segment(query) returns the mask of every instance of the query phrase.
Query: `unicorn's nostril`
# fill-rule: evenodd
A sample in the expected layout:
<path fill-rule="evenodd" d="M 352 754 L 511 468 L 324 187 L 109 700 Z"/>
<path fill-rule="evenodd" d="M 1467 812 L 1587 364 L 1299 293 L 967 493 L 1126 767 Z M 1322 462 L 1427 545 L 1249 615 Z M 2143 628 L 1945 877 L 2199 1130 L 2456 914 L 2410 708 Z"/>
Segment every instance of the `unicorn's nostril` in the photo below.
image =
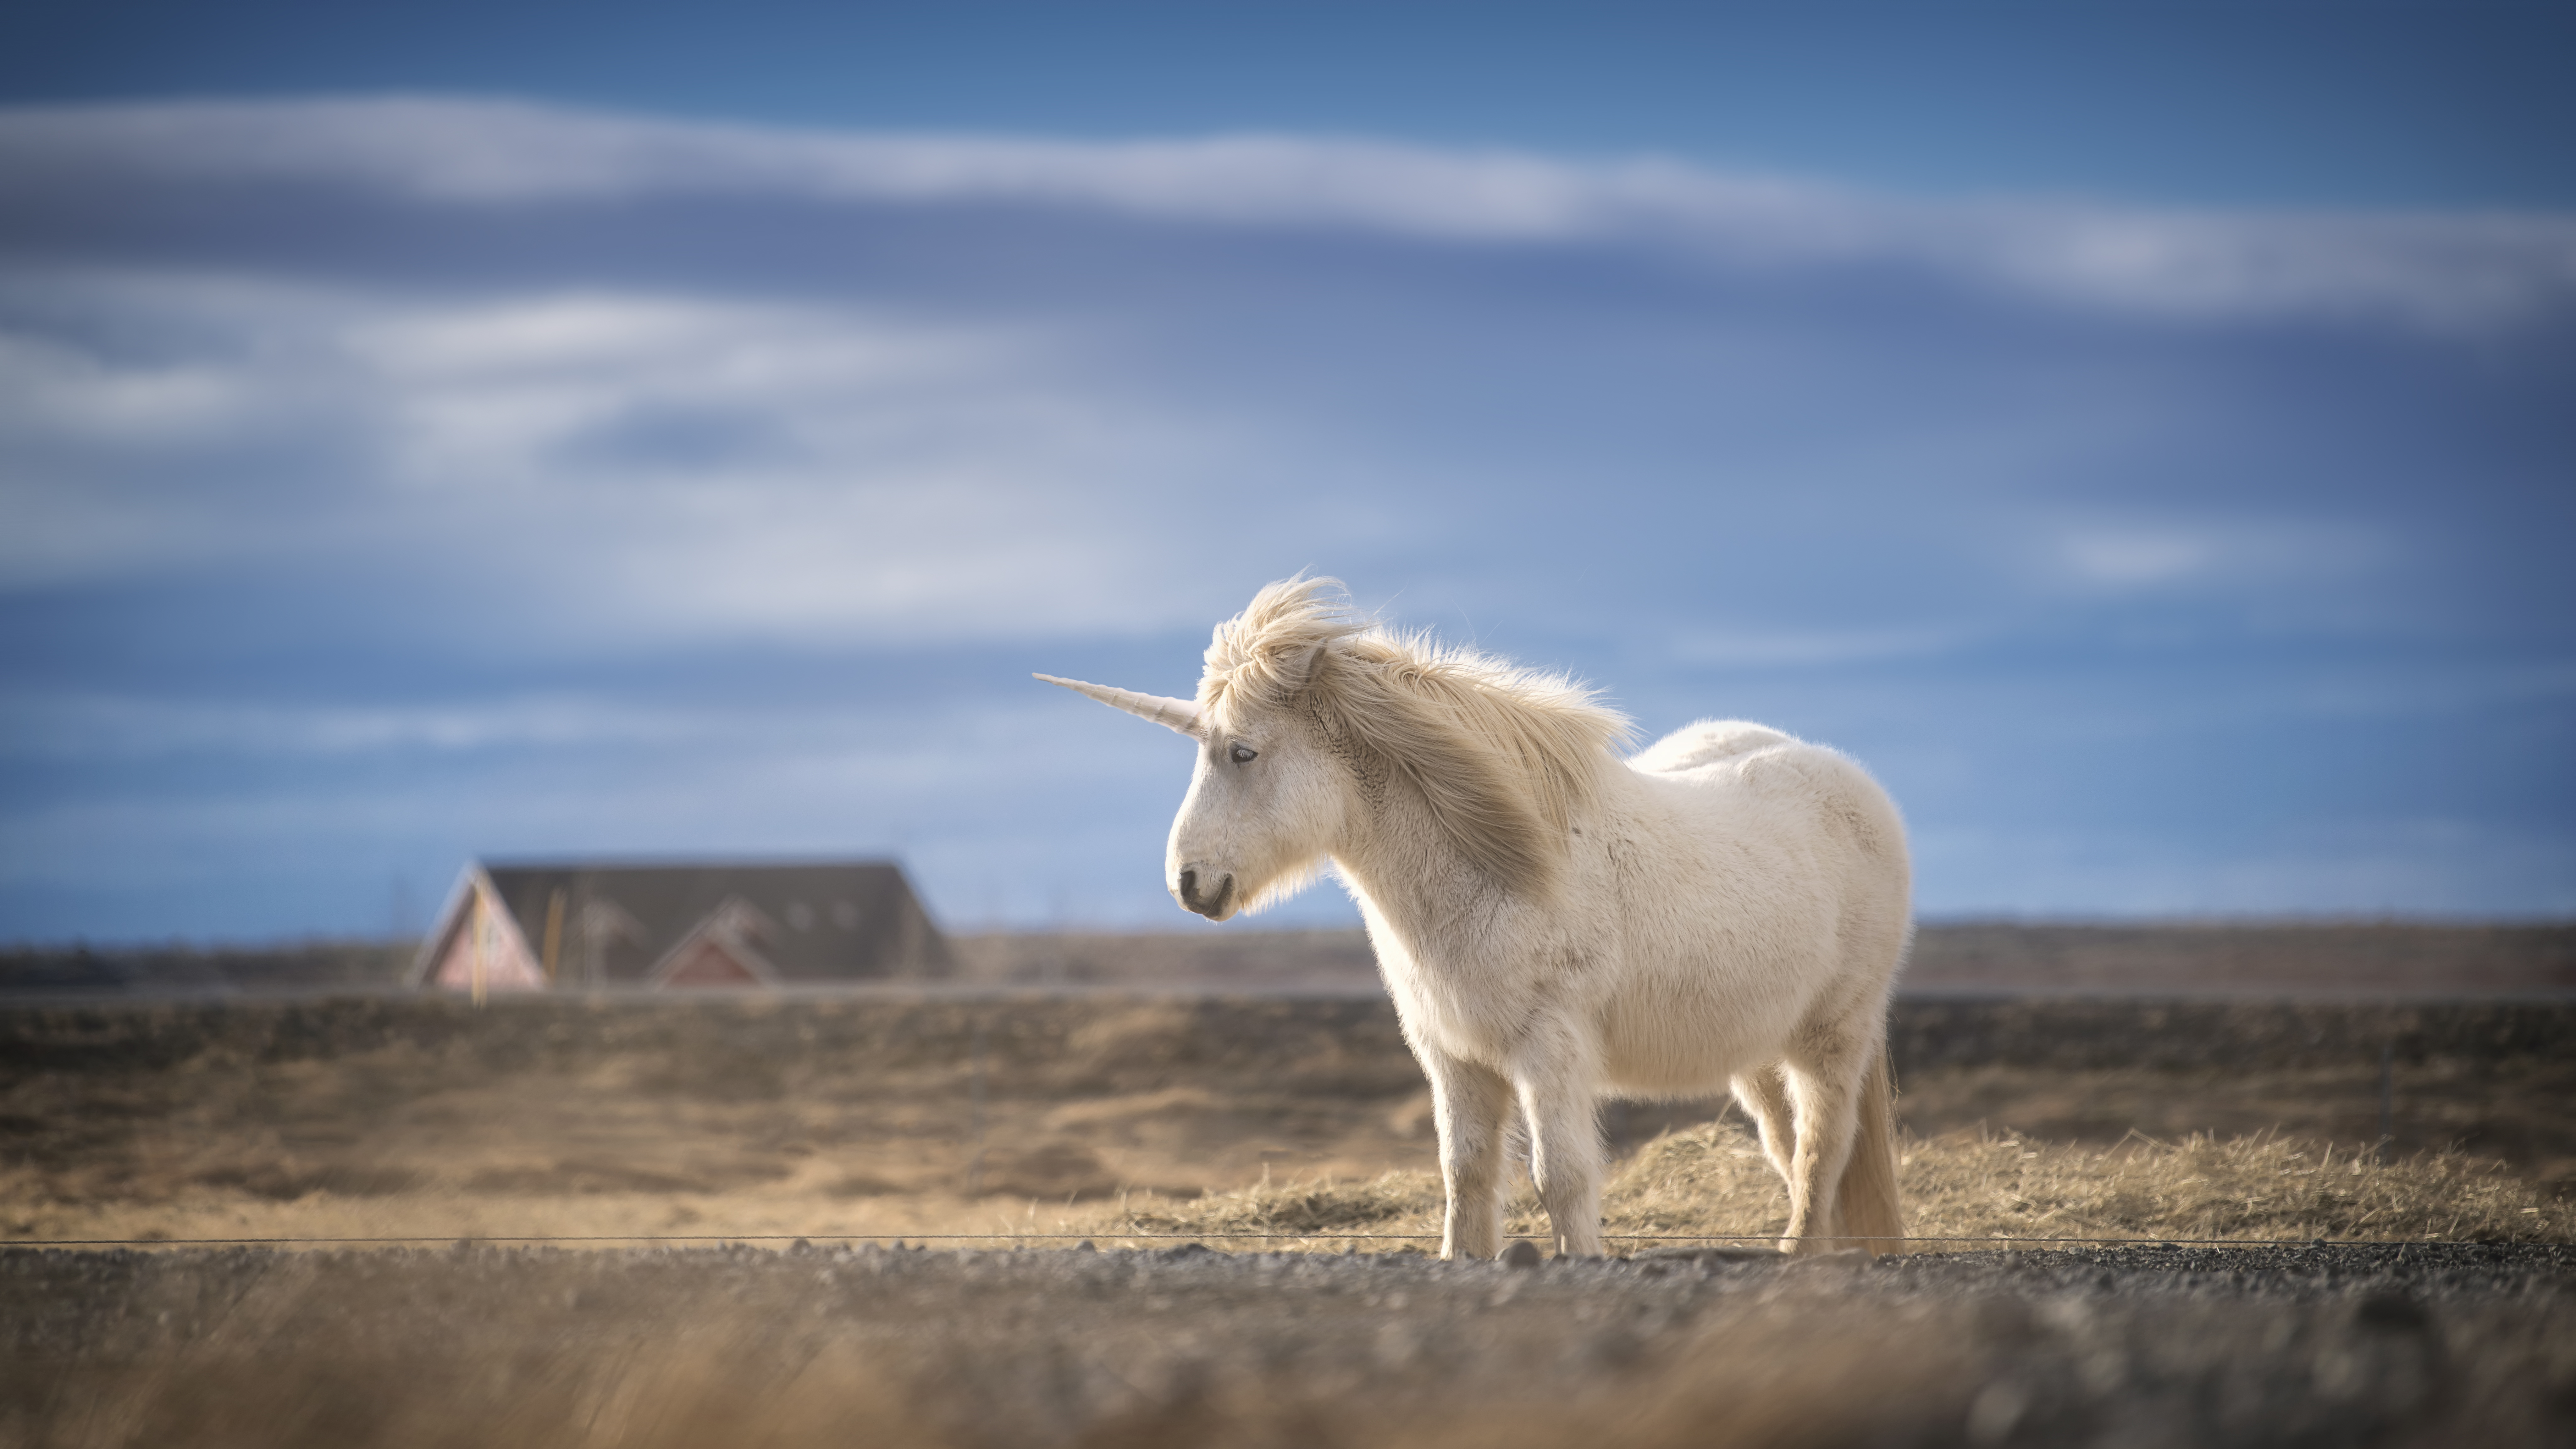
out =
<path fill-rule="evenodd" d="M 1193 868 L 1180 871 L 1176 884 L 1176 893 L 1181 904 L 1192 912 L 1213 917 L 1224 915 L 1234 894 L 1234 878 L 1230 873 L 1223 875 L 1208 891 L 1202 892 L 1199 873 Z"/>

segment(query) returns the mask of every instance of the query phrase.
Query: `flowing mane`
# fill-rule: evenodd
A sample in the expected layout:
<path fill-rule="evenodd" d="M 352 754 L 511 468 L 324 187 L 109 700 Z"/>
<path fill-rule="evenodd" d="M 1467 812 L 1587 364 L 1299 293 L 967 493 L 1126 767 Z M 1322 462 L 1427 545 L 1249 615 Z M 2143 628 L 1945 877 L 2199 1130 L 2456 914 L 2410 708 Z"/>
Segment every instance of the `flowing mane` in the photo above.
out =
<path fill-rule="evenodd" d="M 1349 740 L 1418 787 L 1442 830 L 1469 860 L 1513 892 L 1543 899 L 1554 894 L 1573 816 L 1590 803 L 1610 756 L 1633 737 L 1628 718 L 1599 703 L 1596 691 L 1562 675 L 1520 668 L 1464 648 L 1439 646 L 1426 635 L 1398 635 L 1352 613 L 1337 579 L 1300 577 L 1269 585 L 1235 618 L 1216 627 L 1197 696 L 1202 709 L 1215 709 L 1230 698 L 1276 708 L 1303 707 L 1316 711 L 1330 731 Z"/>

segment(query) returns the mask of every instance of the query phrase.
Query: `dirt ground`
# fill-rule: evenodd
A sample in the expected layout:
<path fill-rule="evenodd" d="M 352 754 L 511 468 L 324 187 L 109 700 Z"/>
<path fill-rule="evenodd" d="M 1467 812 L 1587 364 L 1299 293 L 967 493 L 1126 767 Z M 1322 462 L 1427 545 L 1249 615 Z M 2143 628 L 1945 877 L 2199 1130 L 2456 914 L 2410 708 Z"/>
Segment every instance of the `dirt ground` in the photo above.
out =
<path fill-rule="evenodd" d="M 2563 1248 L 2363 1246 L 1968 1254 L 1798 1261 L 1706 1252 L 1514 1266 L 1385 1255 L 1230 1255 L 1191 1245 L 1154 1251 L 936 1252 L 822 1248 L 566 1252 L 458 1248 L 298 1254 L 256 1250 L 77 1253 L 0 1250 L 0 1441 L 44 1449 L 102 1446 L 930 1445 L 941 1446 L 1582 1446 L 2563 1444 L 2576 1434 L 2576 1255 Z"/>

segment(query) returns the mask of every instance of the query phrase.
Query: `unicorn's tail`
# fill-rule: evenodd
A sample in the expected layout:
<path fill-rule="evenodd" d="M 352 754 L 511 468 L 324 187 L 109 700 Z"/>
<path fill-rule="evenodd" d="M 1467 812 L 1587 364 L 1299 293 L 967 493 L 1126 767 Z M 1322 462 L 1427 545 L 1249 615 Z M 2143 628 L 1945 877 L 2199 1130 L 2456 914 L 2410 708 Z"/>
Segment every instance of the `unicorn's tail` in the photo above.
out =
<path fill-rule="evenodd" d="M 1892 1085 L 1886 1047 L 1882 1041 L 1865 1076 L 1857 1106 L 1857 1132 L 1837 1193 L 1842 1235 L 1874 1254 L 1904 1251 L 1904 1223 L 1898 1185 Z"/>

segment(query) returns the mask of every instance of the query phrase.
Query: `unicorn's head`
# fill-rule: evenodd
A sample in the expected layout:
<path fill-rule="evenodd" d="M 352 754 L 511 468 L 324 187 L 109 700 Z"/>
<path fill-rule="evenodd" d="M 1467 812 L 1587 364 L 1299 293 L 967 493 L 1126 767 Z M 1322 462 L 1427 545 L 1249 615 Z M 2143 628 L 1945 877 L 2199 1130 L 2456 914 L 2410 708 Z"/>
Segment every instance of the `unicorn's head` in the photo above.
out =
<path fill-rule="evenodd" d="M 1627 723 L 1569 682 L 1387 634 L 1339 603 L 1336 580 L 1296 578 L 1265 586 L 1239 616 L 1216 627 L 1195 701 L 1154 696 L 1048 676 L 1035 676 L 1174 729 L 1198 746 L 1192 782 L 1169 835 L 1166 886 L 1184 907 L 1218 922 L 1290 896 L 1314 878 L 1324 863 L 1364 841 L 1389 810 L 1412 810 L 1467 863 L 1509 890 L 1545 895 L 1553 886 L 1572 807 L 1591 787 L 1594 766 L 1625 733 Z"/>

